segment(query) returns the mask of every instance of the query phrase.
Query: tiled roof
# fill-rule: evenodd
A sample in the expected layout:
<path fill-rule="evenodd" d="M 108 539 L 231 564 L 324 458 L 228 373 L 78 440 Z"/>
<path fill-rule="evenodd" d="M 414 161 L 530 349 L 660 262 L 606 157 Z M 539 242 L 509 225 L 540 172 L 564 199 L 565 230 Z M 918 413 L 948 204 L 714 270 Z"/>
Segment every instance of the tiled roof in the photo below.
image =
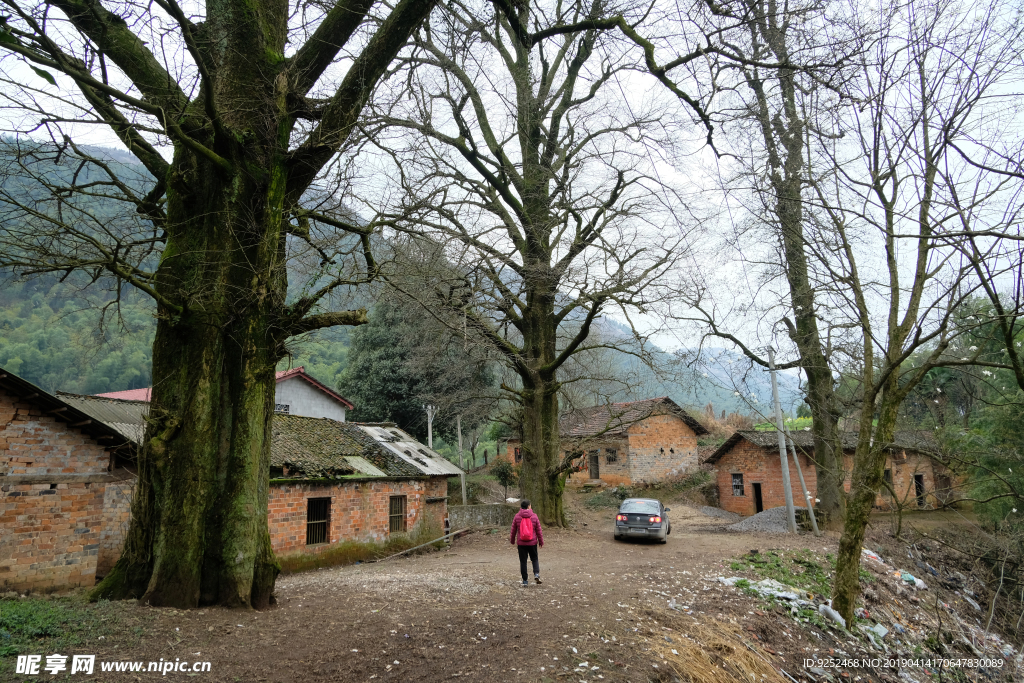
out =
<path fill-rule="evenodd" d="M 631 426 L 653 415 L 674 414 L 684 421 L 697 435 L 708 434 L 707 430 L 684 410 L 666 396 L 638 401 L 582 408 L 564 412 L 560 419 L 560 436 L 564 439 L 622 435 L 626 433 Z"/>
<path fill-rule="evenodd" d="M 461 473 L 457 467 L 391 423 L 368 424 L 341 422 L 327 418 L 314 418 L 275 412 L 272 424 L 271 467 L 288 467 L 289 476 L 315 478 L 352 475 L 369 477 L 394 476 L 453 476 Z M 149 403 L 61 393 L 58 397 L 69 405 L 115 429 L 137 445 L 142 444 Z"/>
<path fill-rule="evenodd" d="M 736 432 L 703 462 L 715 463 L 741 440 L 746 440 L 760 447 L 778 447 L 778 436 L 776 430 L 764 431 L 745 430 Z M 887 446 L 887 450 L 898 449 L 912 450 L 927 453 L 937 451 L 937 445 L 929 433 L 906 430 L 895 432 L 892 443 Z M 793 445 L 807 451 L 814 451 L 813 434 L 809 431 L 800 430 L 790 433 Z M 857 444 L 858 432 L 843 432 L 842 437 L 843 450 L 854 450 Z"/>
<path fill-rule="evenodd" d="M 309 477 L 325 477 L 357 474 L 356 466 L 349 461 L 349 457 L 363 458 L 387 476 L 419 476 L 423 474 L 418 468 L 393 454 L 356 425 L 323 418 L 315 418 L 284 414 L 275 414 L 273 421 L 271 456 L 271 467 L 286 467 L 294 473 Z"/>
<path fill-rule="evenodd" d="M 324 384 L 304 371 L 304 366 L 275 373 L 275 380 L 279 383 L 293 377 L 297 377 L 316 387 L 344 405 L 349 411 L 355 407 L 352 403 Z M 133 401 L 151 401 L 152 387 L 147 388 L 126 390 L 96 394 L 100 397 Z"/>

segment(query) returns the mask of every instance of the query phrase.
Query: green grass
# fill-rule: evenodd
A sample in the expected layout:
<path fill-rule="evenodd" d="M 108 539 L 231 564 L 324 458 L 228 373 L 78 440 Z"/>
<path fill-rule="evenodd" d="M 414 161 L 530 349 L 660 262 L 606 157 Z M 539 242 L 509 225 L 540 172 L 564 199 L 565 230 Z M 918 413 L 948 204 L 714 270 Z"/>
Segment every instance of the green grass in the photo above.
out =
<path fill-rule="evenodd" d="M 805 549 L 798 551 L 771 551 L 757 555 L 746 555 L 731 562 L 730 567 L 734 572 L 750 571 L 763 578 L 771 578 L 788 585 L 800 588 L 819 596 L 831 595 L 831 582 L 835 569 L 835 556 L 831 554 L 826 555 L 823 563 L 812 551 Z M 860 575 L 861 580 L 870 583 L 875 579 L 865 570 L 861 568 Z"/>
<path fill-rule="evenodd" d="M 440 537 L 445 533 L 441 530 L 433 527 L 422 527 L 417 533 L 406 535 L 397 535 L 382 543 L 349 541 L 337 544 L 319 553 L 313 554 L 299 553 L 278 558 L 283 575 L 328 567 L 348 565 L 373 560 L 382 559 L 396 553 L 410 549 Z M 443 542 L 438 542 L 435 546 L 440 547 Z"/>
<path fill-rule="evenodd" d="M 104 601 L 93 604 L 87 602 L 84 596 L 53 598 L 28 598 L 0 599 L 0 658 L 14 657 L 19 654 L 39 654 L 57 652 L 66 652 L 89 643 L 94 643 L 98 637 L 110 635 L 114 630 L 113 626 L 120 622 L 115 613 L 122 606 Z"/>
<path fill-rule="evenodd" d="M 812 418 L 786 418 L 784 421 L 785 426 L 792 432 L 799 431 L 812 427 L 813 422 Z M 774 422 L 763 422 L 755 425 L 754 429 L 757 431 L 775 431 L 776 427 Z"/>

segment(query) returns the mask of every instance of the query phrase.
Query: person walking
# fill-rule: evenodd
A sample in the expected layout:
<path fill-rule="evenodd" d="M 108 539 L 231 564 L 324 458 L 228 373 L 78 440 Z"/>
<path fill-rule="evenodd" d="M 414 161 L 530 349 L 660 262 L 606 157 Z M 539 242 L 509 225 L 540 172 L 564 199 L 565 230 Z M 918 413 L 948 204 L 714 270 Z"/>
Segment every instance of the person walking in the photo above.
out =
<path fill-rule="evenodd" d="M 532 510 L 529 501 L 524 499 L 520 502 L 521 509 L 513 519 L 509 543 L 518 546 L 522 583 L 523 587 L 528 585 L 527 562 L 527 556 L 532 561 L 535 582 L 541 585 L 540 571 L 538 553 L 538 547 L 543 547 L 544 543 L 542 530 L 539 518 Z"/>

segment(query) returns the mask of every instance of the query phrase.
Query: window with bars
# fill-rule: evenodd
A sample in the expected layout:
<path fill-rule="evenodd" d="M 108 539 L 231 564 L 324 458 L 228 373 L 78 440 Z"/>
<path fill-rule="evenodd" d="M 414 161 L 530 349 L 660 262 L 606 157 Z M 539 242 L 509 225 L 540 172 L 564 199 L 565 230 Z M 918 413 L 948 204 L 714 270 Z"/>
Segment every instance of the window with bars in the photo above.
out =
<path fill-rule="evenodd" d="M 406 531 L 406 508 L 407 496 L 391 496 L 389 503 L 389 531 L 392 533 Z"/>
<path fill-rule="evenodd" d="M 328 535 L 331 498 L 312 498 L 307 500 L 307 529 L 306 544 L 311 545 L 324 543 L 328 542 Z"/>
<path fill-rule="evenodd" d="M 609 448 L 610 449 L 606 449 L 606 462 L 612 463 L 617 461 L 617 450 Z"/>
<path fill-rule="evenodd" d="M 743 474 L 732 474 L 732 487 L 734 496 L 744 496 Z"/>
<path fill-rule="evenodd" d="M 290 404 L 275 404 L 275 412 L 286 413 L 290 413 Z"/>

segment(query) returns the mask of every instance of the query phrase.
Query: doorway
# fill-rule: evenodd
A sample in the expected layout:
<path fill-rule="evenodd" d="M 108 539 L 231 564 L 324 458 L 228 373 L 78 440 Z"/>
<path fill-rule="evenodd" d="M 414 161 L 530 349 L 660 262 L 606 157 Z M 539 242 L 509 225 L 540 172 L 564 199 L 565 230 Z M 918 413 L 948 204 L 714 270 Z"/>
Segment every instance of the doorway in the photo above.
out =
<path fill-rule="evenodd" d="M 755 514 L 764 511 L 762 493 L 762 487 L 761 483 L 752 483 L 755 508 Z"/>
<path fill-rule="evenodd" d="M 924 476 L 921 474 L 916 474 L 914 477 L 915 491 L 918 507 L 923 507 L 925 504 L 925 493 Z"/>
<path fill-rule="evenodd" d="M 599 464 L 599 456 L 596 451 L 589 454 L 589 460 L 588 464 L 591 479 L 600 479 Z"/>

